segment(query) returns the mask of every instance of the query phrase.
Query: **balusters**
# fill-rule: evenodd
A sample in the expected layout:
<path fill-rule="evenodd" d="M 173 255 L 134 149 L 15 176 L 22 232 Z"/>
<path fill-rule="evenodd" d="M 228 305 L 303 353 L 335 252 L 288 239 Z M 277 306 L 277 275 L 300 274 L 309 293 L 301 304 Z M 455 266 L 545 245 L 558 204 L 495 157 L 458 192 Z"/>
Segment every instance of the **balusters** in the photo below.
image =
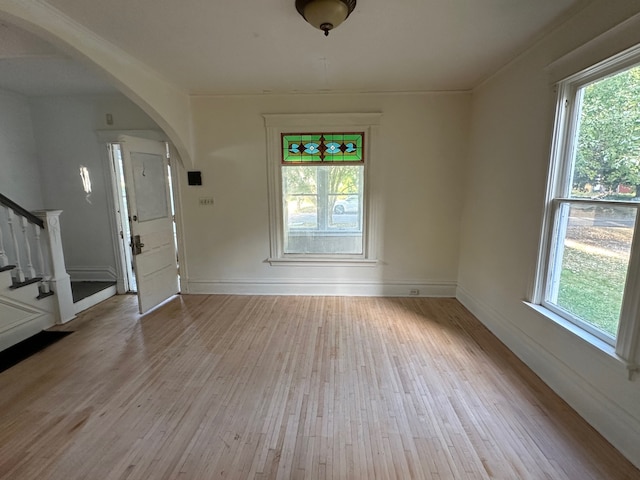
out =
<path fill-rule="evenodd" d="M 15 283 L 21 283 L 36 277 L 36 272 L 33 264 L 31 248 L 28 231 L 29 220 L 25 217 L 18 215 L 10 208 L 7 211 L 7 221 L 13 245 L 13 251 L 15 267 L 12 272 Z M 36 224 L 36 240 L 38 243 L 40 265 L 44 264 L 42 257 L 41 247 L 39 245 L 40 229 Z M 0 262 L 7 262 L 1 266 L 8 265 L 8 259 L 4 253 L 4 246 L 0 242 L 0 251 L 4 254 L 4 259 L 0 258 Z M 26 266 L 24 269 L 20 250 L 20 246 L 24 246 L 24 253 L 26 257 Z M 18 243 L 18 228 L 20 228 L 22 241 Z"/>
<path fill-rule="evenodd" d="M 5 250 L 4 245 L 3 233 L 1 227 L 0 230 L 0 268 L 7 266 L 9 263 L 8 257 Z"/>
<path fill-rule="evenodd" d="M 6 228 L 4 221 L 0 224 L 4 230 L 4 234 L 0 230 L 0 268 L 7 266 L 13 267 L 11 273 L 14 285 L 18 286 L 25 282 L 34 283 L 40 280 L 39 289 L 41 293 L 49 293 L 49 278 L 44 278 L 48 271 L 43 252 L 42 241 L 47 239 L 42 234 L 43 228 L 39 226 L 38 219 L 20 207 L 8 204 L 0 206 L 0 211 L 6 211 Z M 5 237 L 8 230 L 8 243 L 5 248 Z M 33 232 L 28 225 L 33 224 Z M 10 201 L 5 198 L 5 202 Z"/>
<path fill-rule="evenodd" d="M 25 271 L 26 278 L 31 279 L 36 277 L 36 273 L 33 264 L 30 244 L 27 232 L 27 228 L 29 223 L 28 218 L 20 216 L 22 231 L 24 242 L 27 264 Z"/>
<path fill-rule="evenodd" d="M 15 222 L 16 220 L 16 215 L 12 209 L 8 209 L 7 219 L 11 236 L 13 242 L 15 259 L 15 267 L 13 271 L 12 271 L 15 283 L 21 283 L 26 280 L 24 272 L 22 268 L 22 264 L 20 257 L 20 250 L 19 245 L 17 239 Z"/>

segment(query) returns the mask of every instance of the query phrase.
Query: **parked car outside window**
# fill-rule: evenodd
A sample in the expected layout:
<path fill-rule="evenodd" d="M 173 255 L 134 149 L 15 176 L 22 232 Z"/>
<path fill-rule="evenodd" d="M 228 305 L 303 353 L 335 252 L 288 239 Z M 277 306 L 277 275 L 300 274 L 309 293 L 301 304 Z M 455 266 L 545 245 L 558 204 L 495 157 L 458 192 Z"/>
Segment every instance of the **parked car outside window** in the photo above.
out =
<path fill-rule="evenodd" d="M 357 213 L 359 210 L 359 196 L 349 196 L 345 199 L 336 201 L 333 209 L 335 214 L 353 213 Z"/>

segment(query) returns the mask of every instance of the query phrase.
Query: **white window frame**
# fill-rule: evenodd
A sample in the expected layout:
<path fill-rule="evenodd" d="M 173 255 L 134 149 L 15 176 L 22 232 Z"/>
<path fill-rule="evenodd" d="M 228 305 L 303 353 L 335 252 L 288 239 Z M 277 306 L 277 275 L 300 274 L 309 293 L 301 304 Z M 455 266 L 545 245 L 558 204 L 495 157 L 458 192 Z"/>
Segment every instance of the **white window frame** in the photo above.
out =
<path fill-rule="evenodd" d="M 542 233 L 533 292 L 530 305 L 539 312 L 624 364 L 628 370 L 630 379 L 632 373 L 639 370 L 640 326 L 640 202 L 590 200 L 570 198 L 572 163 L 575 146 L 575 137 L 581 107 L 578 91 L 584 86 L 618 72 L 640 64 L 640 45 L 592 66 L 561 81 L 556 86 L 557 98 L 554 130 Z M 560 219 L 563 205 L 580 204 L 600 205 L 612 204 L 636 209 L 637 213 L 617 335 L 615 339 L 603 334 L 585 322 L 556 307 L 545 300 L 548 289 L 552 288 L 549 271 L 553 267 L 556 241 L 563 223 Z"/>
<path fill-rule="evenodd" d="M 264 114 L 267 142 L 268 182 L 270 237 L 270 256 L 267 261 L 272 265 L 300 265 L 304 266 L 317 265 L 325 266 L 336 265 L 376 265 L 376 234 L 374 204 L 371 199 L 370 190 L 370 174 L 375 155 L 378 130 L 382 113 L 342 113 L 338 114 Z M 293 132 L 300 133 L 331 132 L 364 132 L 364 150 L 366 154 L 363 177 L 364 181 L 362 209 L 363 254 L 284 254 L 284 227 L 282 193 L 282 168 L 281 159 L 282 153 L 281 134 Z"/>

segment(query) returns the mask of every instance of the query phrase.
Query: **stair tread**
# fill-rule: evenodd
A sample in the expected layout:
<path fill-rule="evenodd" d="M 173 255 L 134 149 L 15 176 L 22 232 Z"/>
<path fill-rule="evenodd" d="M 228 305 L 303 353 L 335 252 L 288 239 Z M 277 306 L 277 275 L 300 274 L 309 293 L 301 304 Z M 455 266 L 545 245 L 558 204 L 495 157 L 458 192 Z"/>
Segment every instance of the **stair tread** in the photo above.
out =
<path fill-rule="evenodd" d="M 23 282 L 19 282 L 13 283 L 14 284 L 9 287 L 11 289 L 16 289 L 32 284 L 40 282 L 42 279 L 42 277 L 33 277 L 35 278 L 28 279 Z"/>
<path fill-rule="evenodd" d="M 7 265 L 3 267 L 0 267 L 0 272 L 7 271 L 11 270 L 15 268 L 15 265 Z"/>

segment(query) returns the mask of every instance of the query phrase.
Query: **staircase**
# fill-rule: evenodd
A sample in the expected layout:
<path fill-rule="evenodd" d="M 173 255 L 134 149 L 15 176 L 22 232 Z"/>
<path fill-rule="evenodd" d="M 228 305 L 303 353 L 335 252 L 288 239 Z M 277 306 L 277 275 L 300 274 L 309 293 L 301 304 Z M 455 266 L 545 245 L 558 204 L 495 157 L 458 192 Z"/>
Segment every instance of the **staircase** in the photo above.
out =
<path fill-rule="evenodd" d="M 56 320 L 55 312 L 57 307 L 53 292 L 43 297 L 38 288 L 38 283 L 30 283 L 18 288 L 14 285 L 10 270 L 0 271 L 0 351 L 5 349 L 55 324 Z"/>
<path fill-rule="evenodd" d="M 65 270 L 59 226 L 59 216 L 62 211 L 51 211 L 29 212 L 0 193 L 0 351 L 5 349 L 55 324 L 65 323 L 75 317 L 69 276 Z"/>

